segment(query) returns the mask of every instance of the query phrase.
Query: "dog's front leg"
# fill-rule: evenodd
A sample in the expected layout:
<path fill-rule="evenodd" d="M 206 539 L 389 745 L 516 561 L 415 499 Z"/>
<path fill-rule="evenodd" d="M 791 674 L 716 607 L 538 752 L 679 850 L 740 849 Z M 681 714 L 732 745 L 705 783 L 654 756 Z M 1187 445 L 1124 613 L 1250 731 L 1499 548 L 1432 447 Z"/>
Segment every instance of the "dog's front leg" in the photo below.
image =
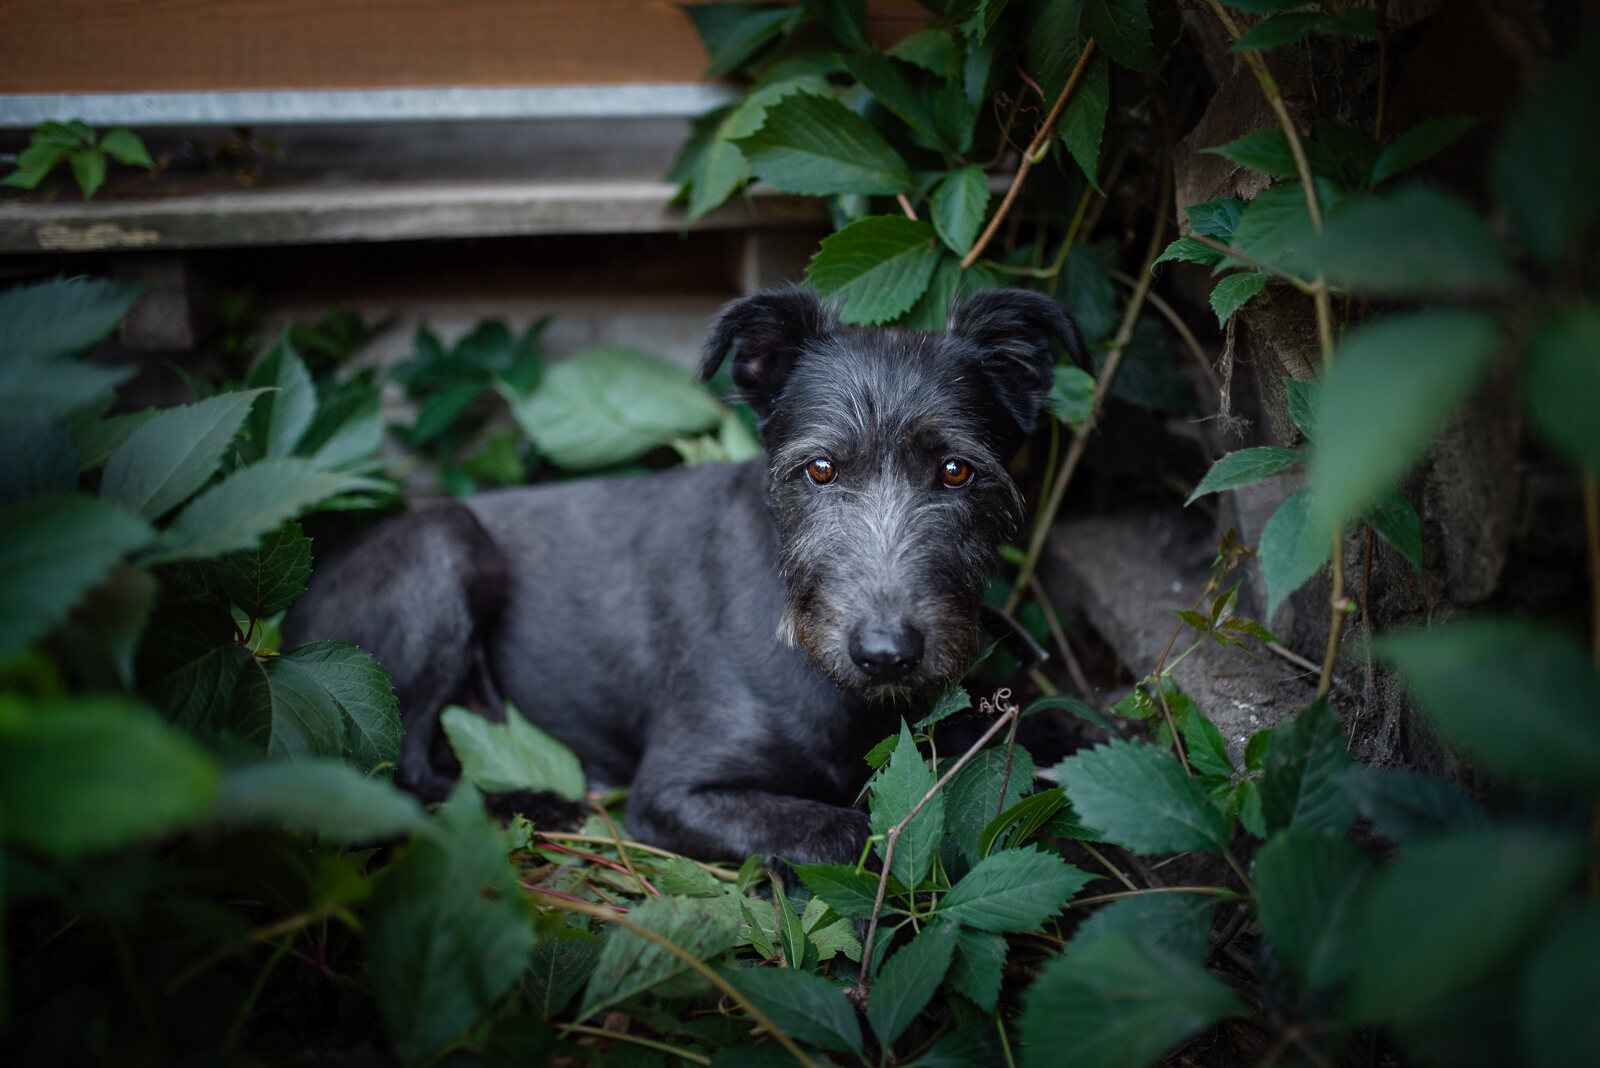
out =
<path fill-rule="evenodd" d="M 739 859 L 752 855 L 775 857 L 794 864 L 825 862 L 852 863 L 861 855 L 870 832 L 867 814 L 861 810 L 742 785 L 736 786 L 640 775 L 630 793 L 628 822 L 631 832 L 645 842 L 686 855 L 708 859 Z"/>

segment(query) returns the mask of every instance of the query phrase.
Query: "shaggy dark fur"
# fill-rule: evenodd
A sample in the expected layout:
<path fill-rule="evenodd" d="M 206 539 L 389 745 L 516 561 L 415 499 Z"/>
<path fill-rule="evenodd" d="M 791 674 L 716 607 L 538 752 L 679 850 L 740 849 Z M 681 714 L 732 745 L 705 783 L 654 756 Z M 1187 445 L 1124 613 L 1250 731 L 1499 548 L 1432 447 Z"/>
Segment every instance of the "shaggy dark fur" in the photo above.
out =
<path fill-rule="evenodd" d="M 399 518 L 319 574 L 284 625 L 292 640 L 351 639 L 373 653 L 393 674 L 407 725 L 398 779 L 423 797 L 441 797 L 451 779 L 432 754 L 440 708 L 468 693 L 493 706 L 502 698 L 575 750 L 597 782 L 632 783 L 627 825 L 642 840 L 696 856 L 735 858 L 761 853 L 799 862 L 854 860 L 868 832 L 865 814 L 850 806 L 865 777 L 864 751 L 946 684 L 959 678 L 975 652 L 981 591 L 1000 544 L 1018 534 L 1024 509 L 1005 465 L 1033 427 L 1051 385 L 1057 345 L 1082 358 L 1077 331 L 1053 300 L 1020 289 L 982 292 L 955 309 L 946 333 L 843 327 L 812 293 L 786 288 L 738 301 L 722 311 L 706 347 L 702 376 L 709 378 L 731 355 L 733 380 L 761 417 L 766 460 L 681 468 L 642 478 L 596 480 L 501 492 Z"/>

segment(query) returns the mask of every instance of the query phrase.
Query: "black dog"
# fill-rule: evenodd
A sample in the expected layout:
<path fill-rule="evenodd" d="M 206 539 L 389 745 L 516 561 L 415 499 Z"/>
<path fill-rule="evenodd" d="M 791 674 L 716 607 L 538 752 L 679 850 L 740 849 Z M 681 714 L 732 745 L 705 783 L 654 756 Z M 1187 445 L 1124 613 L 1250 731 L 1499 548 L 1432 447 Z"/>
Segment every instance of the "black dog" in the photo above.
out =
<path fill-rule="evenodd" d="M 390 521 L 355 551 L 320 571 L 285 625 L 293 640 L 350 639 L 374 654 L 392 673 L 407 725 L 398 778 L 423 797 L 440 797 L 450 784 L 430 759 L 441 707 L 469 696 L 494 710 L 504 699 L 572 748 L 596 780 L 632 784 L 627 824 L 640 839 L 698 857 L 774 855 L 796 862 L 853 860 L 869 834 L 866 815 L 849 805 L 865 779 L 864 751 L 964 671 L 976 650 L 981 592 L 1001 544 L 1019 531 L 1024 507 L 1005 465 L 1032 428 L 1051 386 L 1056 343 L 1082 357 L 1077 331 L 1053 300 L 1025 290 L 993 290 L 974 295 L 953 312 L 948 334 L 843 327 L 811 292 L 786 288 L 738 301 L 722 311 L 706 347 L 701 377 L 713 375 L 731 350 L 733 380 L 760 416 L 767 461 L 693 466 L 640 478 L 597 480 L 493 493 Z"/>

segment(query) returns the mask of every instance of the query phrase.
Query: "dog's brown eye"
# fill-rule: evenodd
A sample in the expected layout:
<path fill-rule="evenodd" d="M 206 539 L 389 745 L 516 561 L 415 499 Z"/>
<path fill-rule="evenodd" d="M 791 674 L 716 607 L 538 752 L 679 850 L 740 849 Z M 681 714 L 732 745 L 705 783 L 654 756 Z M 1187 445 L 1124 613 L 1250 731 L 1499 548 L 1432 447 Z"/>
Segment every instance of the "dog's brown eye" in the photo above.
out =
<path fill-rule="evenodd" d="M 949 488 L 960 488 L 970 482 L 974 473 L 972 467 L 963 460 L 955 458 L 945 460 L 941 468 L 941 480 L 943 485 Z"/>
<path fill-rule="evenodd" d="M 836 470 L 833 462 L 825 457 L 818 457 L 809 462 L 805 469 L 810 480 L 817 485 L 826 485 L 832 482 L 836 476 Z"/>

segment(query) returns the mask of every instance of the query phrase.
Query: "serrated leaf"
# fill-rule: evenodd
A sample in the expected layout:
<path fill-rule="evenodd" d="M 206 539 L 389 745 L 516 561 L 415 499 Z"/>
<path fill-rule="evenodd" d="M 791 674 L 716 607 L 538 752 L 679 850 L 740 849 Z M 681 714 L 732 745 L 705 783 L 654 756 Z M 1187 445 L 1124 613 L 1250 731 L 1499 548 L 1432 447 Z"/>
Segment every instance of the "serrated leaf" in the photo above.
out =
<path fill-rule="evenodd" d="M 1264 821 L 1269 832 L 1290 828 L 1342 835 L 1354 821 L 1354 810 L 1342 785 L 1342 776 L 1350 764 L 1345 738 L 1336 713 L 1324 702 L 1318 701 L 1275 729 L 1264 763 L 1264 775 L 1260 783 Z"/>
<path fill-rule="evenodd" d="M 311 542 L 298 523 L 290 522 L 263 538 L 257 549 L 251 552 L 230 555 L 217 560 L 213 566 L 214 580 L 229 600 L 253 619 L 261 619 L 284 610 L 306 590 L 312 567 Z"/>
<path fill-rule="evenodd" d="M 903 720 L 896 747 L 887 767 L 875 780 L 870 805 L 870 824 L 874 835 L 883 835 L 907 816 L 934 784 L 932 773 L 918 751 L 908 727 Z M 890 872 L 905 887 L 915 889 L 926 876 L 938 851 L 938 844 L 944 829 L 945 798 L 942 793 L 935 795 L 907 825 L 898 838 Z M 874 848 L 881 859 L 885 851 L 886 843 L 880 841 Z"/>
<path fill-rule="evenodd" d="M 949 172 L 936 188 L 931 198 L 930 216 L 936 231 L 947 247 L 958 256 L 968 253 L 985 217 L 989 194 L 986 177 L 982 169 L 975 165 Z"/>
<path fill-rule="evenodd" d="M 889 49 L 889 54 L 897 58 L 920 67 L 941 78 L 955 79 L 960 71 L 962 60 L 960 47 L 948 31 L 938 28 L 929 28 L 911 34 Z"/>
<path fill-rule="evenodd" d="M 1226 743 L 1217 726 L 1196 709 L 1179 721 L 1179 729 L 1190 765 L 1195 772 L 1203 778 L 1231 780 L 1234 774 L 1234 769 L 1227 751 Z"/>
<path fill-rule="evenodd" d="M 1280 605 L 1296 590 L 1320 570 L 1331 554 L 1331 534 L 1324 535 L 1325 528 L 1314 525 L 1311 515 L 1311 497 L 1303 490 L 1286 499 L 1276 510 L 1263 529 L 1258 552 L 1262 573 L 1268 589 L 1267 620 L 1275 616 Z"/>
<path fill-rule="evenodd" d="M 1151 266 L 1155 266 L 1165 262 L 1193 262 L 1209 267 L 1217 266 L 1223 260 L 1224 254 L 1191 237 L 1180 237 L 1169 244 Z"/>
<path fill-rule="evenodd" d="M 675 955 L 621 927 L 610 932 L 584 994 L 577 1018 L 586 1018 L 685 972 L 688 966 Z M 705 961 L 733 947 L 739 939 L 739 914 L 737 900 L 731 897 L 718 899 L 662 897 L 648 898 L 629 912 L 629 920 L 658 934 Z"/>
<path fill-rule="evenodd" d="M 1096 877 L 1065 863 L 1057 855 L 1030 848 L 1000 850 L 981 860 L 956 884 L 940 904 L 939 913 L 967 927 L 999 933 L 1034 930 L 1063 907 L 1070 898 Z"/>
<path fill-rule="evenodd" d="M 256 404 L 250 419 L 252 442 L 257 456 L 282 457 L 290 455 L 312 422 L 317 405 L 315 387 L 286 332 L 253 369 L 247 379 L 247 386 L 276 390 Z"/>
<path fill-rule="evenodd" d="M 745 995 L 782 1031 L 800 1041 L 830 1051 L 863 1055 L 863 1045 L 860 1025 L 853 1007 L 842 988 L 818 976 L 788 968 L 746 968 L 724 967 L 719 973 Z"/>
<path fill-rule="evenodd" d="M 524 983 L 528 1003 L 540 1016 L 549 1019 L 561 1014 L 576 993 L 585 985 L 599 957 L 603 943 L 601 939 L 578 928 L 562 926 L 553 934 L 544 934 L 534 948 Z"/>
<path fill-rule="evenodd" d="M 89 410 L 76 414 L 70 421 L 71 433 L 79 455 L 81 470 L 87 471 L 103 465 L 115 449 L 121 445 L 133 431 L 158 414 L 161 409 L 147 408 L 135 412 L 109 416 L 102 416 Z"/>
<path fill-rule="evenodd" d="M 19 412 L 0 422 L 0 454 L 6 461 L 0 468 L 0 506 L 6 506 L 39 496 L 72 493 L 78 489 L 80 465 L 78 448 L 68 427 L 58 420 L 41 420 Z"/>
<path fill-rule="evenodd" d="M 736 70 L 774 39 L 797 25 L 802 14 L 800 6 L 766 7 L 734 3 L 688 5 L 684 9 L 692 20 L 708 55 L 707 79 L 717 78 Z"/>
<path fill-rule="evenodd" d="M 1322 379 L 1315 416 L 1318 438 L 1310 461 L 1311 517 L 1318 528 L 1331 532 L 1335 526 L 1356 517 L 1395 484 L 1427 448 L 1441 424 L 1481 380 L 1501 339 L 1495 319 L 1485 313 L 1462 310 L 1434 310 L 1392 316 L 1353 329 L 1342 344 L 1334 364 Z"/>
<path fill-rule="evenodd" d="M 709 390 L 679 368 L 629 349 L 605 348 L 587 351 L 552 364 L 539 388 L 525 397 L 505 388 L 501 391 L 520 427 L 552 462 L 569 470 L 593 470 L 630 460 L 679 436 L 695 434 L 717 427 L 724 411 Z"/>
<path fill-rule="evenodd" d="M 1432 158 L 1447 149 L 1480 123 L 1476 117 L 1448 116 L 1424 121 L 1413 126 L 1399 135 L 1380 152 L 1371 169 L 1370 183 L 1375 186 Z"/>
<path fill-rule="evenodd" d="M 1235 313 L 1264 289 L 1268 281 L 1267 275 L 1260 271 L 1244 271 L 1230 274 L 1218 282 L 1213 288 L 1209 302 L 1218 320 L 1219 327 L 1224 327 Z"/>
<path fill-rule="evenodd" d="M 1186 501 L 1186 506 L 1201 496 L 1256 483 L 1277 475 L 1303 462 L 1305 457 L 1300 450 L 1264 446 L 1240 450 L 1227 454 L 1216 461 Z"/>
<path fill-rule="evenodd" d="M 891 956 L 880 970 L 871 991 L 867 1007 L 868 1019 L 880 1043 L 887 1049 L 895 1042 L 927 1004 L 942 982 L 951 962 L 960 932 L 958 925 L 952 922 L 937 920 L 927 926 L 909 943 Z"/>
<path fill-rule="evenodd" d="M 75 493 L 38 498 L 0 508 L 0 661 L 8 661 L 64 620 L 75 603 L 109 574 L 127 554 L 147 544 L 155 534 L 146 522 L 111 504 Z"/>
<path fill-rule="evenodd" d="M 913 179 L 904 161 L 871 125 L 836 100 L 808 93 L 791 94 L 769 107 L 760 130 L 735 142 L 757 176 L 782 191 L 817 196 L 841 193 L 892 194 L 911 191 Z"/>
<path fill-rule="evenodd" d="M 330 497 L 347 492 L 383 488 L 383 484 L 357 476 L 319 470 L 311 461 L 290 458 L 266 460 L 240 469 L 195 497 L 179 512 L 158 543 L 152 563 L 207 558 L 234 551 L 253 550 L 263 536 Z"/>
<path fill-rule="evenodd" d="M 278 756 L 341 755 L 366 772 L 397 759 L 402 730 L 398 706 L 388 674 L 371 656 L 347 642 L 318 641 L 258 664 L 254 673 L 247 670 L 236 700 L 245 729 L 269 754 Z"/>
<path fill-rule="evenodd" d="M 136 288 L 114 283 L 74 279 L 17 287 L 0 293 L 0 375 L 0 396 L 5 396 L 12 411 L 25 412 L 40 420 L 54 419 L 108 396 L 114 387 L 131 376 L 134 368 L 103 366 L 61 358 L 77 354 L 99 341 L 117 325 L 139 294 Z"/>
<path fill-rule="evenodd" d="M 1330 282 L 1355 292 L 1389 296 L 1430 297 L 1488 296 L 1505 292 L 1517 285 L 1517 278 L 1503 255 L 1494 236 L 1477 211 L 1462 200 L 1422 186 L 1411 185 L 1386 195 L 1374 195 L 1347 202 L 1327 217 L 1321 237 L 1310 244 L 1301 263 L 1305 271 L 1322 272 Z"/>
<path fill-rule="evenodd" d="M 1214 238 L 1225 243 L 1231 243 L 1247 205 L 1238 197 L 1227 197 L 1190 205 L 1186 211 L 1192 231 L 1197 234 Z"/>
<path fill-rule="evenodd" d="M 1377 834 L 1394 842 L 1404 844 L 1456 831 L 1478 829 L 1487 822 L 1486 813 L 1458 785 L 1450 781 L 1398 768 L 1380 768 L 1357 765 L 1346 769 L 1340 776 L 1340 782 L 1361 817 L 1369 821 Z"/>
<path fill-rule="evenodd" d="M 841 953 L 850 960 L 859 962 L 862 951 L 861 943 L 856 936 L 854 922 L 831 908 L 822 898 L 814 896 L 806 905 L 801 917 L 801 921 L 819 962 L 825 963 Z"/>
<path fill-rule="evenodd" d="M 1024 68 L 1037 84 L 1042 95 L 1040 106 L 1047 109 L 1053 104 L 1061 92 L 1072 69 L 1082 52 L 1087 34 L 1081 28 L 1083 0 L 1042 0 L 1030 9 L 1030 26 L 1024 44 Z"/>
<path fill-rule="evenodd" d="M 321 397 L 315 417 L 296 448 L 298 454 L 309 458 L 317 467 L 325 469 L 354 469 L 377 454 L 383 442 L 384 426 L 381 411 L 381 389 L 368 377 L 358 376 L 331 389 Z"/>
<path fill-rule="evenodd" d="M 933 228 L 928 223 L 899 216 L 871 216 L 857 221 L 825 239 L 807 267 L 807 278 L 823 296 L 840 296 L 845 302 L 839 317 L 846 323 L 875 324 L 891 320 L 912 307 L 927 287 L 940 258 Z"/>
<path fill-rule="evenodd" d="M 253 389 L 240 392 L 222 394 L 197 403 L 160 410 L 134 429 L 110 457 L 101 482 L 100 495 L 152 521 L 176 507 L 207 483 L 218 469 L 228 447 L 264 389 Z"/>
<path fill-rule="evenodd" d="M 1145 0 L 1083 0 L 1082 16 L 1084 32 L 1094 37 L 1101 47 L 1121 65 L 1137 71 L 1154 70 L 1157 58 L 1152 41 L 1152 27 Z"/>
<path fill-rule="evenodd" d="M 961 686 L 951 686 L 941 693 L 934 706 L 927 715 L 917 722 L 915 726 L 918 731 L 923 731 L 954 714 L 972 707 L 971 697 Z"/>
<path fill-rule="evenodd" d="M 1270 127 L 1254 131 L 1227 144 L 1205 149 L 1205 153 L 1222 156 L 1239 165 L 1275 178 L 1297 178 L 1298 170 L 1286 136 L 1281 129 Z"/>
<path fill-rule="evenodd" d="M 1314 32 L 1325 30 L 1328 26 L 1328 16 L 1318 12 L 1290 12 L 1272 16 L 1254 25 L 1233 44 L 1233 51 L 1265 51 L 1300 40 Z"/>
<path fill-rule="evenodd" d="M 1355 949 L 1357 958 L 1347 1015 L 1357 1021 L 1393 1020 L 1413 1016 L 1440 998 L 1485 976 L 1544 924 L 1584 866 L 1582 841 L 1538 830 L 1502 829 L 1452 835 L 1412 846 L 1377 876 L 1364 908 Z"/>
<path fill-rule="evenodd" d="M 1092 247 L 1077 242 L 1070 251 L 1061 276 L 1057 281 L 1053 295 L 1067 310 L 1078 326 L 1087 345 L 1092 349 L 1098 348 L 1114 334 L 1120 322 L 1121 312 L 1121 299 L 1110 276 L 1108 258 L 1114 254 L 1107 245 Z"/>
<path fill-rule="evenodd" d="M 230 826 L 267 826 L 314 834 L 329 843 L 356 844 L 407 834 L 423 828 L 427 822 L 423 809 L 411 795 L 402 792 L 383 779 L 368 777 L 338 759 L 309 759 L 292 761 L 269 761 L 230 770 L 223 778 L 214 811 L 215 821 Z"/>
<path fill-rule="evenodd" d="M 1593 399 L 1600 395 L 1600 361 L 1594 357 L 1600 350 L 1600 308 L 1587 304 L 1559 310 L 1546 319 L 1528 348 L 1523 371 L 1524 402 L 1532 422 L 1549 442 L 1589 472 L 1600 472 L 1600 421 L 1594 417 Z"/>
<path fill-rule="evenodd" d="M 870 917 L 875 899 L 878 880 L 875 875 L 857 871 L 851 864 L 811 864 L 795 866 L 795 872 L 810 891 L 841 916 L 853 919 L 862 919 Z"/>
<path fill-rule="evenodd" d="M 1543 945 L 1531 955 L 1521 974 L 1518 1012 L 1523 1062 L 1533 1068 L 1562 1068 L 1566 1066 L 1600 1063 L 1600 1021 L 1590 1009 L 1600 991 L 1600 981 L 1593 963 L 1600 958 L 1600 906 L 1591 901 L 1568 911 L 1558 919 Z"/>
<path fill-rule="evenodd" d="M 1117 740 L 1076 754 L 1057 764 L 1056 775 L 1081 820 L 1103 832 L 1105 839 L 1138 852 L 1161 853 L 1194 850 L 1219 851 L 1227 846 L 1227 826 L 1222 816 L 1171 753 L 1146 744 Z"/>
<path fill-rule="evenodd" d="M 444 710 L 440 721 L 462 767 L 463 775 L 487 794 L 522 791 L 550 791 L 570 801 L 581 800 L 587 788 L 581 763 L 567 747 L 537 727 L 511 705 L 507 704 L 505 722 L 498 723 L 455 705 Z"/>
<path fill-rule="evenodd" d="M 1231 990 L 1199 965 L 1117 929 L 1082 943 L 1075 939 L 1065 952 L 1045 966 L 1025 995 L 1021 1023 L 1025 1068 L 1042 1068 L 1059 1063 L 1062 1050 L 1071 1050 L 1073 1064 L 1082 1068 L 1141 1068 L 1157 1062 L 1167 1050 L 1226 1016 L 1241 1014 L 1245 1009 Z"/>
<path fill-rule="evenodd" d="M 948 783 L 942 794 L 945 806 L 945 835 L 947 844 L 955 849 L 968 866 L 976 864 L 983 858 L 982 839 L 984 828 L 1001 813 L 1017 804 L 1031 787 L 1035 769 L 1032 759 L 1025 749 L 1017 747 L 1012 755 L 1010 775 L 1002 795 L 1002 781 L 1006 779 L 1006 756 L 1004 747 L 992 747 L 982 751 Z"/>
<path fill-rule="evenodd" d="M 984 931 L 962 929 L 958 938 L 957 949 L 948 977 L 951 988 L 966 996 L 986 1012 L 994 1012 L 999 998 L 1008 946 L 1003 936 Z"/>
<path fill-rule="evenodd" d="M 1353 844 L 1344 838 L 1292 829 L 1273 837 L 1258 853 L 1254 862 L 1253 881 L 1260 923 L 1277 956 L 1308 990 L 1322 990 L 1344 981 L 1355 966 L 1353 928 L 1372 865 Z"/>
<path fill-rule="evenodd" d="M 97 851 L 118 848 L 194 825 L 205 817 L 217 792 L 219 773 L 212 759 L 181 732 L 164 724 L 140 704 L 119 697 L 81 698 L 29 702 L 14 696 L 0 696 L 0 807 L 7 813 L 1 836 L 47 855 L 68 858 Z"/>
<path fill-rule="evenodd" d="M 1307 379 L 1287 378 L 1285 382 L 1287 397 L 1287 410 L 1292 422 L 1308 440 L 1314 439 L 1316 426 L 1315 413 L 1320 384 L 1317 380 Z"/>
<path fill-rule="evenodd" d="M 1230 243 L 1259 262 L 1292 273 L 1306 273 L 1310 252 L 1318 237 L 1309 215 L 1303 187 L 1297 182 L 1282 182 L 1261 192 L 1245 206 Z M 1318 178 L 1315 183 L 1320 209 L 1325 217 L 1330 216 L 1343 201 L 1343 195 L 1335 184 Z M 1229 260 L 1228 265 L 1246 266 Z"/>
<path fill-rule="evenodd" d="M 85 200 L 91 199 L 104 183 L 107 170 L 107 156 L 97 148 L 87 148 L 71 152 L 69 158 L 71 170 Z"/>
<path fill-rule="evenodd" d="M 1124 898 L 1100 907 L 1076 929 L 1072 941 L 1073 945 L 1080 946 L 1110 934 L 1119 933 L 1145 945 L 1171 953 L 1187 962 L 1203 963 L 1210 948 L 1209 934 L 1212 926 L 1212 912 L 1220 899 L 1212 895 L 1177 893 L 1157 893 Z"/>
<path fill-rule="evenodd" d="M 507 859 L 505 835 L 490 822 L 475 788 L 462 784 L 436 814 L 431 833 L 417 836 L 403 858 L 384 871 L 367 912 L 368 974 L 390 1038 L 402 1059 L 423 1062 L 466 1033 L 507 992 L 527 967 L 535 937 L 515 874 Z"/>
<path fill-rule="evenodd" d="M 1110 69 L 1104 53 L 1097 53 L 1090 61 L 1061 117 L 1059 135 L 1094 189 L 1100 190 L 1098 175 L 1101 145 L 1110 102 Z"/>
<path fill-rule="evenodd" d="M 1092 412 L 1096 380 L 1080 368 L 1073 365 L 1058 364 L 1047 401 L 1051 413 L 1060 421 L 1076 428 L 1087 422 Z"/>
<path fill-rule="evenodd" d="M 108 132 L 100 139 L 99 146 L 103 152 L 124 165 L 153 169 L 155 165 L 141 137 L 126 128 L 117 128 Z"/>
<path fill-rule="evenodd" d="M 960 150 L 954 140 L 945 141 L 933 108 L 936 104 L 934 96 L 912 82 L 908 70 L 897 61 L 882 53 L 867 51 L 841 55 L 842 63 L 856 81 L 869 92 L 876 103 L 896 116 L 910 128 L 917 140 L 927 146 L 951 153 Z"/>
<path fill-rule="evenodd" d="M 1600 719 L 1593 714 L 1600 705 L 1600 676 L 1579 646 L 1564 634 L 1532 624 L 1509 620 L 1477 619 L 1385 635 L 1377 646 L 1379 654 L 1395 666 L 1441 735 L 1487 770 L 1519 780 L 1588 789 L 1600 784 Z"/>
<path fill-rule="evenodd" d="M 865 50 L 873 47 L 866 35 L 866 0 L 806 0 L 806 6 L 825 26 L 838 44 L 850 50 Z"/>
<path fill-rule="evenodd" d="M 1383 540 L 1400 553 L 1420 572 L 1423 566 L 1422 555 L 1422 522 L 1415 509 L 1406 498 L 1396 491 L 1381 496 L 1362 518 Z"/>

